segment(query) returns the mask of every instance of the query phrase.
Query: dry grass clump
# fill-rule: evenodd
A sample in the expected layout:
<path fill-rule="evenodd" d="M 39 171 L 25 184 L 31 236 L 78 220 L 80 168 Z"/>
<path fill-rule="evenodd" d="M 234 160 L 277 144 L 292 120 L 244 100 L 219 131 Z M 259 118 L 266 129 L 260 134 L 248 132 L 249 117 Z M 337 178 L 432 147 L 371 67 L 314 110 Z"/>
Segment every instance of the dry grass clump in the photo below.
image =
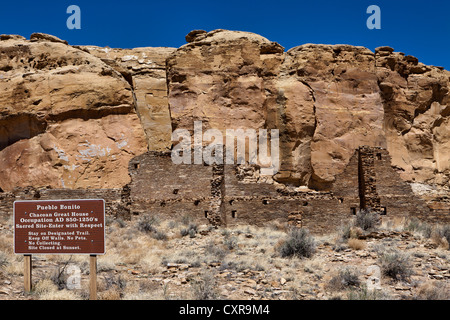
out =
<path fill-rule="evenodd" d="M 349 247 L 350 248 L 354 250 L 362 250 L 366 248 L 366 243 L 362 240 L 357 239 L 353 238 L 352 238 L 348 240 L 347 243 Z"/>
<path fill-rule="evenodd" d="M 333 250 L 338 252 L 346 249 L 349 247 L 355 250 L 360 250 L 365 248 L 365 243 L 357 239 L 365 232 L 361 228 L 354 225 L 354 221 L 353 223 L 344 224 L 340 226 L 335 237 L 335 242 L 333 246 Z"/>
<path fill-rule="evenodd" d="M 450 288 L 448 284 L 447 283 L 439 282 L 426 282 L 419 287 L 418 293 L 415 299 L 420 300 L 450 300 Z"/>
<path fill-rule="evenodd" d="M 391 296 L 386 292 L 382 290 L 372 290 L 368 289 L 366 285 L 361 285 L 361 287 L 357 289 L 353 290 L 350 290 L 347 294 L 347 299 L 350 300 L 391 300 Z"/>
<path fill-rule="evenodd" d="M 38 296 L 38 300 L 81 300 L 81 296 L 75 292 L 64 289 L 60 291 L 58 287 L 51 279 L 42 279 L 35 284 L 33 293 Z"/>
<path fill-rule="evenodd" d="M 126 289 L 127 285 L 127 281 L 123 277 L 119 275 L 115 275 L 106 273 L 102 275 L 102 276 L 98 281 L 98 299 L 103 300 L 119 300 L 122 296 Z"/>

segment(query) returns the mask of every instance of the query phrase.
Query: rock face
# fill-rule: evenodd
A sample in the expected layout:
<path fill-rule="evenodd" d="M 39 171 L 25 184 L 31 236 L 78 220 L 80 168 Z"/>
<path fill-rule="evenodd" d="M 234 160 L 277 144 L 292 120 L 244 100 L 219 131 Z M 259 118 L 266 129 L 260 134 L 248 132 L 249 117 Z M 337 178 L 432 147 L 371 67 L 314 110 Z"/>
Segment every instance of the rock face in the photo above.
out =
<path fill-rule="evenodd" d="M 250 33 L 221 30 L 207 32 L 195 30 L 185 38 L 189 43 L 173 53 L 167 61 L 169 90 L 169 100 L 173 128 L 182 127 L 191 129 L 195 120 L 202 120 L 207 126 L 223 130 L 227 128 L 276 128 L 280 130 L 281 170 L 275 177 L 277 181 L 297 185 L 304 185 L 317 189 L 329 189 L 337 174 L 342 173 L 355 149 L 362 145 L 387 148 L 392 155 L 393 164 L 402 174 L 405 180 L 444 187 L 448 185 L 450 160 L 448 151 L 449 91 L 449 72 L 437 67 L 426 66 L 418 62 L 416 58 L 399 53 L 394 53 L 392 48 L 386 47 L 378 48 L 375 53 L 366 48 L 347 45 L 322 45 L 306 44 L 284 52 L 280 46 L 262 37 Z"/>
<path fill-rule="evenodd" d="M 11 190 L 16 187 L 89 188 L 119 187 L 128 182 L 127 163 L 131 157 L 146 151 L 147 147 L 143 130 L 134 108 L 133 94 L 129 84 L 122 75 L 94 56 L 49 37 L 34 36 L 31 42 L 17 37 L 8 38 L 0 42 L 0 122 L 0 188 L 5 191 Z"/>
<path fill-rule="evenodd" d="M 166 151 L 171 149 L 171 134 L 172 130 L 170 112 L 168 104 L 167 91 L 166 68 L 166 58 L 176 49 L 172 48 L 149 48 L 119 49 L 103 48 L 91 46 L 84 46 L 83 49 L 99 58 L 104 62 L 122 74 L 132 87 L 134 94 L 136 109 L 147 138 L 148 149 L 152 151 Z"/>
<path fill-rule="evenodd" d="M 393 165 L 401 169 L 403 178 L 408 181 L 413 181 L 426 184 L 448 186 L 450 165 L 450 100 L 449 96 L 450 84 L 450 73 L 442 68 L 427 66 L 421 63 L 414 57 L 379 49 L 376 51 L 377 65 L 377 72 L 385 111 L 384 128 L 389 150 L 393 159 Z"/>
<path fill-rule="evenodd" d="M 0 189 L 7 190 L 28 185 L 73 188 L 101 188 L 120 187 L 129 182 L 128 161 L 134 156 L 149 151 L 168 151 L 172 148 L 171 132 L 179 127 L 193 130 L 194 121 L 202 120 L 204 129 L 215 128 L 225 133 L 225 129 L 279 129 L 281 168 L 274 178 L 278 182 L 328 191 L 338 175 L 343 172 L 354 152 L 360 145 L 387 148 L 394 167 L 405 181 L 414 183 L 414 190 L 431 190 L 447 193 L 450 176 L 450 73 L 442 68 L 423 65 L 414 57 L 395 52 L 391 47 L 380 47 L 373 52 L 366 48 L 347 45 L 323 45 L 305 44 L 286 51 L 278 44 L 253 33 L 222 30 L 207 31 L 195 30 L 186 35 L 187 44 L 179 48 L 153 48 L 115 49 L 90 46 L 72 47 L 56 37 L 34 33 L 29 41 L 17 35 L 0 35 L 0 154 Z"/>

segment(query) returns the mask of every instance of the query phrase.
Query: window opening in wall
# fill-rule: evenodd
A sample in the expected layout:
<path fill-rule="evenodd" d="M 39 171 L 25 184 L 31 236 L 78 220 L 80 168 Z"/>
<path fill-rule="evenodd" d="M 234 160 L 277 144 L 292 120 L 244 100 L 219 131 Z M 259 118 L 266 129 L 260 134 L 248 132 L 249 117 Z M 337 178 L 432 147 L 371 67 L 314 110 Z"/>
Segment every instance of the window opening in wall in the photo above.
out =
<path fill-rule="evenodd" d="M 383 206 L 385 207 L 381 207 L 382 209 L 381 215 L 387 215 L 387 207 Z"/>
<path fill-rule="evenodd" d="M 178 194 L 179 189 L 174 189 L 173 192 L 173 194 L 176 194 L 174 195 Z"/>
<path fill-rule="evenodd" d="M 266 200 L 264 200 L 261 202 L 265 205 L 269 204 L 269 201 L 265 199 Z"/>
<path fill-rule="evenodd" d="M 236 210 L 232 210 L 231 213 L 232 218 L 234 218 L 234 220 L 237 216 L 237 211 Z"/>
<path fill-rule="evenodd" d="M 161 207 L 165 207 L 166 205 L 165 201 L 161 201 L 160 204 Z"/>
<path fill-rule="evenodd" d="M 139 169 L 140 165 L 139 163 L 135 163 L 134 166 L 135 169 Z"/>
<path fill-rule="evenodd" d="M 381 153 L 377 153 L 377 158 L 378 160 L 382 160 L 382 157 Z"/>
<path fill-rule="evenodd" d="M 234 201 L 235 200 L 229 200 L 229 204 L 232 205 L 233 205 Z"/>
<path fill-rule="evenodd" d="M 205 218 L 208 218 L 208 211 L 206 210 L 205 209 L 204 214 Z"/>
<path fill-rule="evenodd" d="M 338 199 L 339 203 L 343 203 L 344 201 L 344 199 L 342 198 L 340 198 Z"/>
<path fill-rule="evenodd" d="M 194 203 L 195 206 L 198 206 L 200 202 L 200 200 L 195 200 Z"/>
<path fill-rule="evenodd" d="M 308 206 L 308 202 L 306 200 L 303 204 L 303 206 Z"/>
<path fill-rule="evenodd" d="M 350 208 L 351 212 L 352 215 L 356 215 L 356 207 L 352 207 Z"/>

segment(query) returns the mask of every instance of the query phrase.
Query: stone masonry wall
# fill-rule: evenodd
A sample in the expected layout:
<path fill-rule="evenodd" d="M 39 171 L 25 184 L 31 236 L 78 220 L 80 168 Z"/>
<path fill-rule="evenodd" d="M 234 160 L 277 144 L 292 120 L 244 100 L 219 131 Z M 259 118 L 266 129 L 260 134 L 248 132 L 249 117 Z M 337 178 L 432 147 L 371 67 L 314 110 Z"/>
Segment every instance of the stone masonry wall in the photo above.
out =
<path fill-rule="evenodd" d="M 148 152 L 132 159 L 129 164 L 129 171 L 132 182 L 121 189 L 76 189 L 37 189 L 31 188 L 17 189 L 12 192 L 0 192 L 0 215 L 12 215 L 13 202 L 17 200 L 76 199 L 96 198 L 105 199 L 107 214 L 118 216 L 141 215 L 156 215 L 175 220 L 187 215 L 199 223 L 206 224 L 230 226 L 242 224 L 264 225 L 272 221 L 286 222 L 297 227 L 304 227 L 317 234 L 333 232 L 341 225 L 349 221 L 363 205 L 367 207 L 377 207 L 381 213 L 389 217 L 406 217 L 415 216 L 423 220 L 434 222 L 449 222 L 449 212 L 440 208 L 432 211 L 423 200 L 415 196 L 409 184 L 403 181 L 391 165 L 391 159 L 386 149 L 362 147 L 356 150 L 345 169 L 337 178 L 330 192 L 300 191 L 275 183 L 268 183 L 258 176 L 258 168 L 249 166 L 226 165 L 218 166 L 174 164 L 168 152 Z"/>
<path fill-rule="evenodd" d="M 201 223 L 229 226 L 243 224 L 263 225 L 275 220 L 285 222 L 294 219 L 297 226 L 304 226 L 314 233 L 319 233 L 333 231 L 343 222 L 351 217 L 350 212 L 343 209 L 343 205 L 329 192 L 290 192 L 276 184 L 258 182 L 250 176 L 245 176 L 244 172 L 253 170 L 252 168 L 233 165 L 216 166 L 173 164 L 169 153 L 149 152 L 143 155 L 136 157 L 130 161 L 130 173 L 133 181 L 130 185 L 131 212 L 135 214 L 143 214 L 158 215 L 168 218 L 175 219 L 188 215 Z"/>
<path fill-rule="evenodd" d="M 130 161 L 129 168 L 132 181 L 130 187 L 131 212 L 134 214 L 153 214 L 171 217 L 181 217 L 184 215 L 190 215 L 202 220 L 207 223 L 207 215 L 210 210 L 211 190 L 212 167 L 201 165 L 174 164 L 171 159 L 170 153 L 153 152 L 149 152 L 134 158 Z"/>
<path fill-rule="evenodd" d="M 367 147 L 368 146 L 363 146 L 358 149 L 358 175 L 359 185 L 360 209 L 366 209 L 370 208 L 373 212 L 381 212 L 380 198 L 377 192 L 377 175 L 375 171 L 375 160 L 376 162 L 375 148 Z"/>
<path fill-rule="evenodd" d="M 354 214 L 360 209 L 369 207 L 386 215 L 387 218 L 394 217 L 406 217 L 415 216 L 423 220 L 433 222 L 441 221 L 443 222 L 450 221 L 449 211 L 441 208 L 432 206 L 432 211 L 423 199 L 415 195 L 407 182 L 403 181 L 398 173 L 391 165 L 391 158 L 388 151 L 382 148 L 368 147 L 360 147 L 353 155 L 348 165 L 342 173 L 338 175 L 332 189 L 333 194 L 339 201 L 345 212 L 350 212 Z"/>

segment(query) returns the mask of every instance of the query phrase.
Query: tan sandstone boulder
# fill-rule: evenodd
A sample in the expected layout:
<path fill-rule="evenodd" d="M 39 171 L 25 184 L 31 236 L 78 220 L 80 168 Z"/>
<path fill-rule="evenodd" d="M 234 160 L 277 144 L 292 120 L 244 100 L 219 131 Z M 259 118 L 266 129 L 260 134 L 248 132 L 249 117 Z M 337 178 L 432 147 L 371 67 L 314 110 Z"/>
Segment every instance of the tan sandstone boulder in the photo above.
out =
<path fill-rule="evenodd" d="M 17 187 L 35 186 L 33 187 L 74 188 L 120 187 L 129 181 L 127 164 L 130 158 L 147 150 L 145 136 L 134 108 L 132 89 L 123 76 L 97 58 L 83 51 L 49 37 L 40 35 L 32 38 L 37 41 L 27 41 L 21 38 L 13 37 L 0 41 L 0 124 L 0 188 L 7 191 Z"/>

